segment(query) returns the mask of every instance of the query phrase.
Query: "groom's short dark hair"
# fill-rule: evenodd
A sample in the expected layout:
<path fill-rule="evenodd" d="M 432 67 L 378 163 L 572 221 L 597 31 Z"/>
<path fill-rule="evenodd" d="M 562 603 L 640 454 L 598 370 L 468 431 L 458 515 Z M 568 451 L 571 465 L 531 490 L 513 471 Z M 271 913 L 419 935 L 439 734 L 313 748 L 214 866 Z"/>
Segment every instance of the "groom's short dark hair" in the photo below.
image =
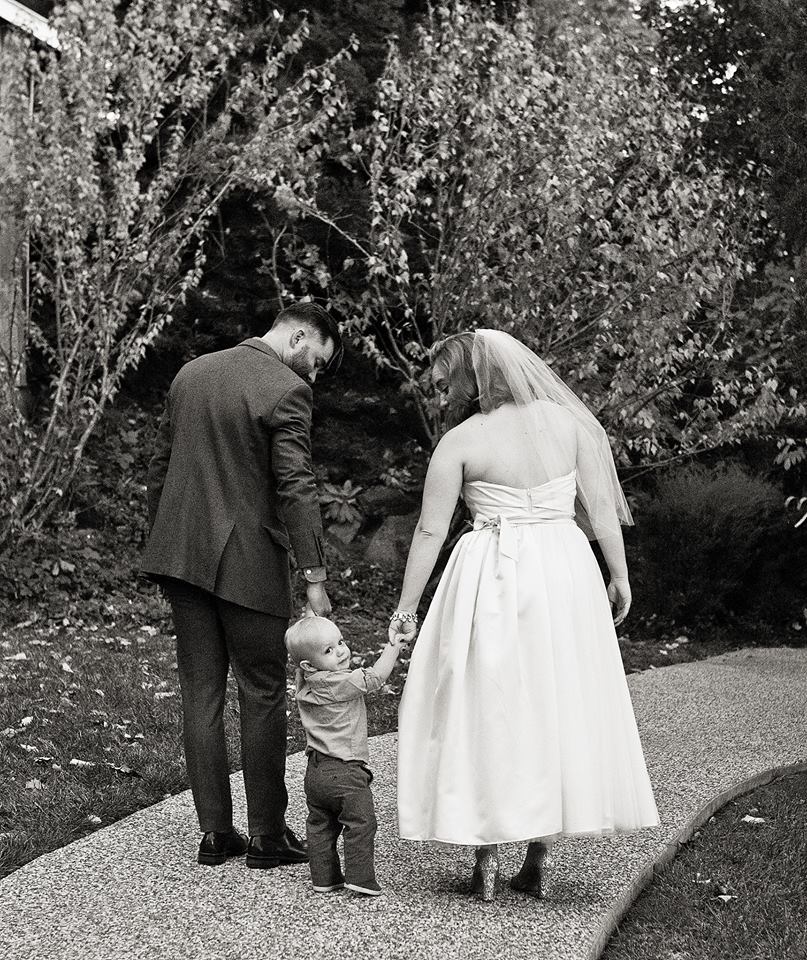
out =
<path fill-rule="evenodd" d="M 332 357 L 324 368 L 323 373 L 335 373 L 340 367 L 344 353 L 344 348 L 338 324 L 334 318 L 322 307 L 312 302 L 298 302 L 284 309 L 275 317 L 273 327 L 283 324 L 298 324 L 308 326 L 318 333 L 323 342 L 329 339 L 333 342 L 334 350 Z"/>

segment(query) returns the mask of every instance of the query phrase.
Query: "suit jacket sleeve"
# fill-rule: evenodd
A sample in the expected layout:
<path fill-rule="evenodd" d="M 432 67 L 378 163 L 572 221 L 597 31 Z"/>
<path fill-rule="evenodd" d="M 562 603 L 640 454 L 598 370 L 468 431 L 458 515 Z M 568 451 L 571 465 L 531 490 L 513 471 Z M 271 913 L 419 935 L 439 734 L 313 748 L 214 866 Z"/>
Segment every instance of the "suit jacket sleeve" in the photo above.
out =
<path fill-rule="evenodd" d="M 170 407 L 170 402 L 167 402 L 159 425 L 153 454 L 148 466 L 147 477 L 147 500 L 149 520 L 149 532 L 153 527 L 167 473 L 171 450 Z"/>
<path fill-rule="evenodd" d="M 276 480 L 280 512 L 286 525 L 295 557 L 301 567 L 316 567 L 325 565 L 322 525 L 316 485 L 311 459 L 310 438 L 312 406 L 312 392 L 305 383 L 300 382 L 285 393 L 275 408 L 272 417 L 271 459 L 273 472 Z"/>

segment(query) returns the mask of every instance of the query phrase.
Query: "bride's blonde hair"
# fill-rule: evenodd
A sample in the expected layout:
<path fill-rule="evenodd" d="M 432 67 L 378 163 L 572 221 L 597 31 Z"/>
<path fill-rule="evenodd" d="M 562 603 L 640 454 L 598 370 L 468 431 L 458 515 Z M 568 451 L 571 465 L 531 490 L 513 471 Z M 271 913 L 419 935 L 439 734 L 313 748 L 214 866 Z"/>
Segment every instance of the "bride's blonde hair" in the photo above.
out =
<path fill-rule="evenodd" d="M 480 411 L 480 387 L 477 380 L 473 361 L 474 331 L 464 331 L 447 337 L 434 343 L 429 352 L 429 357 L 432 369 L 439 363 L 444 365 L 448 381 L 448 397 L 446 421 L 448 429 L 457 425 Z M 506 382 L 502 377 L 501 383 L 489 383 L 491 407 L 496 408 L 507 402 L 513 402 L 513 397 L 508 388 Z"/>

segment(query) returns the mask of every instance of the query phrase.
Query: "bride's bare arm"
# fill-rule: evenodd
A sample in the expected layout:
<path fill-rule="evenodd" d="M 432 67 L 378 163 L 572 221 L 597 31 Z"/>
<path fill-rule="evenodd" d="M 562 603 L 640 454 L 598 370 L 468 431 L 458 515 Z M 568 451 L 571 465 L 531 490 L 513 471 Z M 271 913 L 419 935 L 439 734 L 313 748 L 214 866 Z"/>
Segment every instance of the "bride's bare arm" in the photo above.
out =
<path fill-rule="evenodd" d="M 593 533 L 597 539 L 610 574 L 610 580 L 607 593 L 612 606 L 615 624 L 619 625 L 627 616 L 632 599 L 623 539 L 618 517 L 602 475 L 602 469 L 591 439 L 579 430 L 576 463 L 578 487 L 592 492 L 591 504 L 600 522 L 592 522 Z"/>
<path fill-rule="evenodd" d="M 408 612 L 416 612 L 424 589 L 432 572 L 441 548 L 445 541 L 456 504 L 459 497 L 463 478 L 463 458 L 460 441 L 453 431 L 444 436 L 433 453 L 426 476 L 420 517 L 412 539 L 399 602 L 396 610 Z"/>

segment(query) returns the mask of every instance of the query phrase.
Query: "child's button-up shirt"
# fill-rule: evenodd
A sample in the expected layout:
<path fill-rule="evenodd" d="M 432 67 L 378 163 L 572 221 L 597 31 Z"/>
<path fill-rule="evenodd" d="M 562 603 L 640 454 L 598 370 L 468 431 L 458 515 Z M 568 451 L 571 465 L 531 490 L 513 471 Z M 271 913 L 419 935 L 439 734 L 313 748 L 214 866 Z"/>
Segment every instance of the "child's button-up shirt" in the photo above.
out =
<path fill-rule="evenodd" d="M 296 671 L 296 700 L 309 747 L 329 756 L 344 760 L 358 760 L 368 764 L 369 760 L 366 708 L 363 696 L 378 691 L 384 682 L 372 668 L 360 668 L 350 671 L 304 670 L 298 667 Z"/>

